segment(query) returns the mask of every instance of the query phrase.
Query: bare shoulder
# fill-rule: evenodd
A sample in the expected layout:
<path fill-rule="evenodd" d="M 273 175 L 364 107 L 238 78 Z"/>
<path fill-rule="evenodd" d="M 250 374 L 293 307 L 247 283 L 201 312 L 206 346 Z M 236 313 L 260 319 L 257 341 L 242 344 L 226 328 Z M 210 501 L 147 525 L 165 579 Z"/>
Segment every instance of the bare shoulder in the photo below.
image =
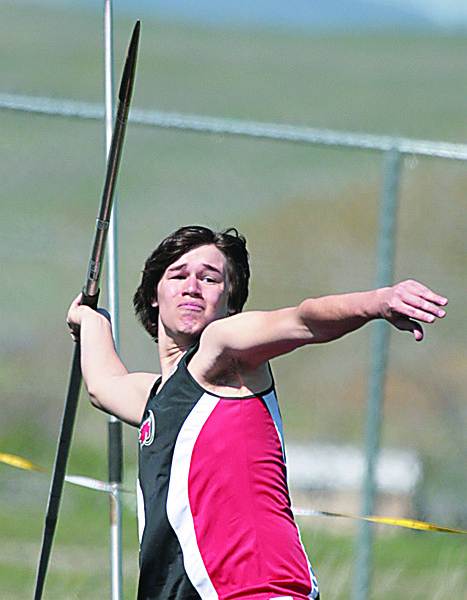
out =
<path fill-rule="evenodd" d="M 202 387 L 218 395 L 241 396 L 262 392 L 271 386 L 272 379 L 268 363 L 268 357 L 262 357 L 253 346 L 242 339 L 241 327 L 243 322 L 248 322 L 251 326 L 251 320 L 246 313 L 212 322 L 204 331 L 201 336 L 198 350 L 193 357 L 189 364 L 189 370 L 192 375 Z"/>

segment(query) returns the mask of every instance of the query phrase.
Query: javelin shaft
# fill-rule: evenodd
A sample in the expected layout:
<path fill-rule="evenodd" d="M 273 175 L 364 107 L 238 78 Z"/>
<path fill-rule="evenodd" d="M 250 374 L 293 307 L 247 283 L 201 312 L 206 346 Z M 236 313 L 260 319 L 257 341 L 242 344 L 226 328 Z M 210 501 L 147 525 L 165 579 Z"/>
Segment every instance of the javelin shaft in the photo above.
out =
<path fill-rule="evenodd" d="M 111 146 L 108 157 L 104 185 L 97 220 L 90 260 L 82 297 L 82 303 L 97 309 L 101 270 L 117 177 L 134 82 L 140 25 L 137 20 L 131 39 L 120 86 L 119 100 Z M 37 573 L 34 600 L 40 600 L 42 596 L 57 520 L 69 451 L 76 414 L 82 377 L 80 359 L 80 345 L 78 341 L 75 345 L 60 433 L 49 495 L 44 527 L 41 551 Z"/>
<path fill-rule="evenodd" d="M 83 293 L 84 299 L 83 303 L 92 304 L 90 300 L 98 296 L 101 270 L 107 236 L 121 155 L 133 88 L 140 26 L 140 21 L 136 22 L 128 52 L 119 92 L 119 101 L 115 121 L 111 144 L 108 155 L 107 166 L 100 207 L 97 218 L 94 238 L 86 281 Z"/>

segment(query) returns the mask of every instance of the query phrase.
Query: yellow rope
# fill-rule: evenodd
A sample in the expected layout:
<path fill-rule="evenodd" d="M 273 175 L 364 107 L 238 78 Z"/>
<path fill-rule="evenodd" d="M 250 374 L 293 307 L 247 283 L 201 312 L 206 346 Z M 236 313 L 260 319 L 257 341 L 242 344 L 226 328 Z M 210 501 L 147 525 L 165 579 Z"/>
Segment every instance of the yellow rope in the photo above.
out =
<path fill-rule="evenodd" d="M 363 520 L 381 524 L 390 525 L 416 530 L 462 534 L 467 534 L 465 530 L 444 527 L 433 524 L 406 518 L 397 518 L 374 516 L 360 516 L 302 508 L 292 508 L 294 514 L 298 516 L 314 516 L 340 518 Z M 18 456 L 4 453 L 0 453 L 0 461 L 14 467 L 26 470 L 50 473 L 46 469 Z M 65 478 L 68 482 L 100 491 L 104 491 L 112 493 L 115 488 L 108 483 L 86 477 L 79 477 L 70 475 Z"/>

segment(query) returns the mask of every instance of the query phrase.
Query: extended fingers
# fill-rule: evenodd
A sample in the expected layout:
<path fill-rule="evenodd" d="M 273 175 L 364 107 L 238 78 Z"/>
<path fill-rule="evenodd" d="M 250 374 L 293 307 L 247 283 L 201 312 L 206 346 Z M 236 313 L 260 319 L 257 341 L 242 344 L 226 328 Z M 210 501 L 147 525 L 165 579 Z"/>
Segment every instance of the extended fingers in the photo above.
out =
<path fill-rule="evenodd" d="M 434 322 L 436 318 L 443 318 L 446 314 L 445 310 L 438 305 L 434 303 L 415 296 L 415 297 L 407 299 L 404 303 L 403 309 L 399 311 L 413 319 L 420 320 L 429 323 Z"/>
<path fill-rule="evenodd" d="M 415 295 L 417 295 L 425 300 L 438 306 L 446 306 L 448 303 L 448 299 L 434 292 L 426 286 L 416 281 L 408 280 L 407 282 L 408 288 L 412 290 Z"/>
<path fill-rule="evenodd" d="M 420 320 L 428 323 L 432 322 L 437 318 L 443 318 L 446 313 L 442 307 L 448 304 L 448 299 L 435 293 L 425 286 L 415 281 L 409 280 L 400 284 L 394 288 L 395 294 L 395 302 L 392 309 L 413 319 Z"/>

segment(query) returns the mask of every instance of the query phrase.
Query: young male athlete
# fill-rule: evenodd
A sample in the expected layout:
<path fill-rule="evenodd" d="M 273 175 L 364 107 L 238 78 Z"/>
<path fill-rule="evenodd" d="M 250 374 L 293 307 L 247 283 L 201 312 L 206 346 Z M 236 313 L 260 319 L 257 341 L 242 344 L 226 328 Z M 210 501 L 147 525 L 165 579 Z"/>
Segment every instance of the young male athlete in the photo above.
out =
<path fill-rule="evenodd" d="M 424 336 L 420 322 L 429 323 L 444 316 L 447 300 L 414 280 L 366 292 L 305 299 L 298 306 L 265 312 L 241 312 L 248 295 L 249 267 L 245 240 L 234 229 L 218 234 L 202 226 L 183 227 L 164 240 L 147 260 L 140 285 L 134 297 L 135 310 L 144 327 L 157 342 L 162 374 L 129 373 L 114 349 L 110 323 L 102 314 L 73 301 L 68 314 L 68 324 L 75 340 L 79 334 L 83 376 L 93 404 L 140 429 L 139 482 L 144 505 L 144 531 L 141 539 L 139 600 L 194 600 L 204 599 L 238 600 L 301 600 L 318 598 L 318 586 L 292 516 L 286 478 L 281 422 L 269 360 L 308 344 L 328 342 L 355 330 L 374 319 L 385 319 L 399 329 L 412 332 L 418 342 Z"/>

